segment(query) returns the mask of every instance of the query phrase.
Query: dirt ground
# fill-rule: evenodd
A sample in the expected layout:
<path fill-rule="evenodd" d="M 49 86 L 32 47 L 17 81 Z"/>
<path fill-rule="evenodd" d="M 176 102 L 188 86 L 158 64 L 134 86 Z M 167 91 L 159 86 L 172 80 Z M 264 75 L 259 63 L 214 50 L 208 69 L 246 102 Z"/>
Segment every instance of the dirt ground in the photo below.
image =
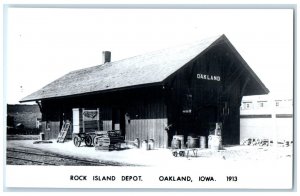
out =
<path fill-rule="evenodd" d="M 249 146 L 225 146 L 223 150 L 198 149 L 196 154 L 190 151 L 190 157 L 174 157 L 171 149 L 156 149 L 152 150 L 134 149 L 128 149 L 116 151 L 101 151 L 97 150 L 93 147 L 89 147 L 85 146 L 75 147 L 72 141 L 67 141 L 64 143 L 58 143 L 54 140 L 50 143 L 44 143 L 34 144 L 36 137 L 32 136 L 31 141 L 29 136 L 23 137 L 20 136 L 16 137 L 8 137 L 7 144 L 7 149 L 34 149 L 42 152 L 75 157 L 82 159 L 90 160 L 109 161 L 127 164 L 146 166 L 165 166 L 171 163 L 180 165 L 185 163 L 194 164 L 199 164 L 199 162 L 215 160 L 224 161 L 244 161 L 251 160 L 255 161 L 290 160 L 292 161 L 293 155 L 292 147 L 271 147 Z"/>
<path fill-rule="evenodd" d="M 41 137 L 39 135 L 7 135 L 7 140 L 37 140 Z"/>

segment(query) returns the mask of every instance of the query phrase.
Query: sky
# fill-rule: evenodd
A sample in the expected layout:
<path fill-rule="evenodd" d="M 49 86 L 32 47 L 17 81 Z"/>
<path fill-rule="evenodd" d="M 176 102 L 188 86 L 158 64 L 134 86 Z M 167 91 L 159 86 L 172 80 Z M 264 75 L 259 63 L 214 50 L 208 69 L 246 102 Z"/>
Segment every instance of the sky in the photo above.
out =
<path fill-rule="evenodd" d="M 283 97 L 292 98 L 293 91 L 293 11 L 289 9 L 94 9 L 38 8 L 8 8 L 5 32 L 6 40 L 4 72 L 4 78 L 6 102 L 10 104 L 16 104 L 24 97 L 38 90 L 49 83 L 69 72 L 74 70 L 102 64 L 102 51 L 112 51 L 112 62 L 152 51 L 201 40 L 213 36 L 225 34 L 245 60 L 275 97 Z"/>

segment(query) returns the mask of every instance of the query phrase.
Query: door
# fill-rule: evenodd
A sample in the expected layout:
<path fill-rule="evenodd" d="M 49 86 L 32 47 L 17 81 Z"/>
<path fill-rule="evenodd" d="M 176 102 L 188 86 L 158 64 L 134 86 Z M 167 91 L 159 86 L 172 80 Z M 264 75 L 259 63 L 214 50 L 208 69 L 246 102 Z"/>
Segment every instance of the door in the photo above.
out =
<path fill-rule="evenodd" d="M 124 136 L 125 139 L 126 128 L 124 127 L 126 127 L 125 124 L 125 111 L 126 110 L 122 109 L 120 111 L 120 125 L 121 135 Z"/>
<path fill-rule="evenodd" d="M 214 129 L 215 128 L 215 124 L 217 121 L 217 111 L 218 111 L 216 106 L 205 106 L 201 108 L 200 109 L 196 115 L 195 126 L 197 130 L 197 135 L 204 136 L 208 136 L 209 134 L 210 129 Z"/>
<path fill-rule="evenodd" d="M 121 131 L 121 135 L 124 136 L 125 136 L 126 129 L 125 126 L 125 113 L 124 109 L 117 108 L 113 108 L 112 113 L 112 119 L 113 129 L 115 130 L 119 130 Z"/>

